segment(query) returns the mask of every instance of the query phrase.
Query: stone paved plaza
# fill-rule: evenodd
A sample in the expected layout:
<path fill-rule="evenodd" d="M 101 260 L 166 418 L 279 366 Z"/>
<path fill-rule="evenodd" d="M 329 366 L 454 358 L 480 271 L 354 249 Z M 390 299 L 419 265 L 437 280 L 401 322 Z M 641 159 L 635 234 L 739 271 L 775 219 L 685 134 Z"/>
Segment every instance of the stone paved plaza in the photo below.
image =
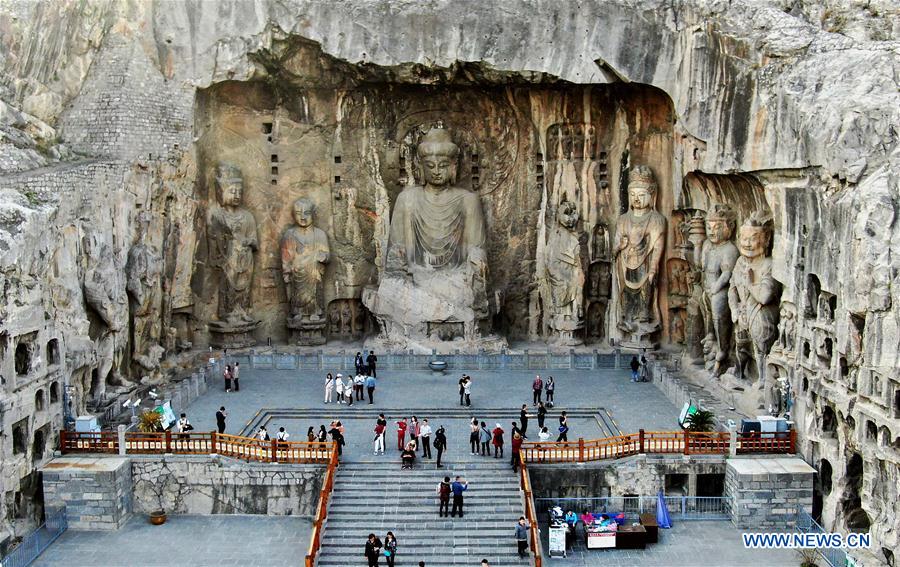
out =
<path fill-rule="evenodd" d="M 136 515 L 119 531 L 67 531 L 32 564 L 36 567 L 64 566 L 70 567 L 181 566 L 203 567 L 236 566 L 245 567 L 257 565 L 295 567 L 301 564 L 309 544 L 311 521 L 295 517 L 237 516 L 171 516 L 163 526 L 152 526 L 143 515 Z"/>
<path fill-rule="evenodd" d="M 224 404 L 228 413 L 227 433 L 253 435 L 255 427 L 249 425 L 261 408 L 294 408 L 301 417 L 274 419 L 266 424 L 271 436 L 283 425 L 295 441 L 304 440 L 308 426 L 329 425 L 330 419 L 339 419 L 346 427 L 345 459 L 352 461 L 372 457 L 371 432 L 379 412 L 384 412 L 389 421 L 386 445 L 397 446 L 394 423 L 400 416 L 418 415 L 419 419 L 428 418 L 434 430 L 443 423 L 449 441 L 448 460 L 458 455 L 468 457 L 468 419 L 476 416 L 491 428 L 499 421 L 507 433 L 507 445 L 512 420 L 519 421 L 518 410 L 527 402 L 532 416 L 529 422 L 528 437 L 537 441 L 537 421 L 532 404 L 531 383 L 537 372 L 544 378 L 551 374 L 556 382 L 555 406 L 548 414 L 546 425 L 555 440 L 559 413 L 564 410 L 587 409 L 597 413 L 608 411 L 619 430 L 627 433 L 639 430 L 677 430 L 677 410 L 652 383 L 631 383 L 626 369 L 527 371 L 466 371 L 473 377 L 472 406 L 467 409 L 459 405 L 458 380 L 462 370 L 439 375 L 426 371 L 380 371 L 373 404 L 354 402 L 353 406 L 324 403 L 324 371 L 251 369 L 246 359 L 238 359 L 241 363 L 241 391 L 226 393 L 219 381 L 187 408 L 189 419 L 199 431 L 215 430 L 215 411 Z M 594 417 L 570 419 L 569 441 L 604 437 L 610 434 Z M 429 415 L 429 409 L 443 415 L 438 418 Z M 501 410 L 506 417 L 500 417 L 490 410 Z"/>

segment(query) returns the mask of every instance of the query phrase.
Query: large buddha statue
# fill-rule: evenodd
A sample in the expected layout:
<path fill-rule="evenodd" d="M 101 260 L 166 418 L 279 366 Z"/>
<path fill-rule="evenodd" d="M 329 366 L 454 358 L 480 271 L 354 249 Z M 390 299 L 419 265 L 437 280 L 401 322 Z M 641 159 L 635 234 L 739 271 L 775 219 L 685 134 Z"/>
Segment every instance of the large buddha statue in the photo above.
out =
<path fill-rule="evenodd" d="M 377 292 L 371 290 L 364 293 L 364 303 L 379 318 L 387 335 L 396 337 L 437 336 L 442 339 L 464 336 L 471 339 L 476 336 L 478 323 L 489 316 L 486 290 L 487 262 L 485 251 L 485 223 L 478 195 L 456 185 L 459 149 L 447 131 L 438 125 L 423 136 L 416 150 L 423 185 L 407 186 L 399 195 L 392 214 L 384 270 Z"/>
<path fill-rule="evenodd" d="M 616 245 L 614 250 L 619 306 L 617 326 L 622 333 L 622 345 L 630 347 L 653 347 L 652 336 L 660 327 L 660 316 L 657 302 L 658 272 L 665 245 L 666 218 L 654 209 L 658 187 L 651 169 L 647 166 L 641 165 L 630 169 L 628 177 L 628 196 L 630 208 L 628 212 L 620 216 L 616 225 Z"/>
<path fill-rule="evenodd" d="M 325 264 L 330 260 L 330 251 L 327 236 L 323 230 L 313 226 L 314 205 L 308 198 L 298 198 L 293 205 L 293 217 L 296 224 L 285 231 L 281 241 L 281 255 L 284 281 L 287 287 L 287 295 L 290 306 L 288 328 L 302 330 L 296 338 L 303 344 L 324 344 L 324 329 L 326 322 L 324 311 L 324 284 Z"/>

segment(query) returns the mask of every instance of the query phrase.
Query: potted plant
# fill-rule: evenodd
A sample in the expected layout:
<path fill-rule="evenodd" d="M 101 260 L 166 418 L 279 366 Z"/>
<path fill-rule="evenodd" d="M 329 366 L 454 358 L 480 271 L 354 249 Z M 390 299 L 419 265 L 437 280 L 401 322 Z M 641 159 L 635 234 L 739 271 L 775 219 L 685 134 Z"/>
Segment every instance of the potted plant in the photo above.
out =
<path fill-rule="evenodd" d="M 150 410 L 142 412 L 139 416 L 137 427 L 138 430 L 145 433 L 158 432 L 162 430 L 162 415 L 156 411 Z"/>
<path fill-rule="evenodd" d="M 149 514 L 150 523 L 154 525 L 161 525 L 165 523 L 167 519 L 167 515 L 164 509 L 161 509 L 153 511 Z"/>
<path fill-rule="evenodd" d="M 698 409 L 697 411 L 689 415 L 685 421 L 686 428 L 692 432 L 710 432 L 715 430 L 715 414 L 709 410 Z"/>

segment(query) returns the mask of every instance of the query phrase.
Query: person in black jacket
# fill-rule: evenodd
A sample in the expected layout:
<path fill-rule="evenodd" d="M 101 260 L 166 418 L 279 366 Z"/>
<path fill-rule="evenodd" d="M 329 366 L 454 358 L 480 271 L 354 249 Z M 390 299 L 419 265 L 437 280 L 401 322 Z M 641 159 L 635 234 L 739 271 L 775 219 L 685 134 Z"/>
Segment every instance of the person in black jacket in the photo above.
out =
<path fill-rule="evenodd" d="M 355 356 L 355 363 L 354 361 L 355 366 L 356 374 L 363 374 L 364 361 L 361 352 L 357 352 Z"/>
<path fill-rule="evenodd" d="M 377 378 L 376 371 L 377 356 L 375 354 L 373 350 L 370 350 L 368 355 L 366 358 L 366 362 L 368 367 L 369 375 Z"/>
<path fill-rule="evenodd" d="M 369 567 L 377 567 L 383 545 L 381 541 L 374 533 L 369 533 L 367 542 L 366 542 L 364 555 L 367 557 Z"/>
<path fill-rule="evenodd" d="M 225 432 L 226 424 L 226 420 L 227 414 L 224 406 L 221 406 L 216 413 L 216 418 L 218 433 L 222 434 Z"/>
<path fill-rule="evenodd" d="M 547 410 L 544 402 L 540 402 L 538 408 L 537 413 L 538 425 L 540 431 L 544 428 L 544 424 L 547 413 Z"/>
<path fill-rule="evenodd" d="M 447 440 L 444 427 L 440 426 L 435 435 L 435 439 L 433 444 L 437 452 L 437 468 L 443 468 L 441 463 L 442 453 L 446 450 L 447 446 Z"/>

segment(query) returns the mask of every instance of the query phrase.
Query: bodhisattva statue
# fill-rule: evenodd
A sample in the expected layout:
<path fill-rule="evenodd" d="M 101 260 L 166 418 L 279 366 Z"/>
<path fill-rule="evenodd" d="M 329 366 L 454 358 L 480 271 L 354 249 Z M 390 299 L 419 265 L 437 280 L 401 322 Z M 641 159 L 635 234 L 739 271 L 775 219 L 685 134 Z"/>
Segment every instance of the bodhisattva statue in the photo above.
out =
<path fill-rule="evenodd" d="M 732 321 L 729 306 L 729 288 L 733 270 L 739 256 L 738 249 L 731 240 L 735 228 L 736 216 L 733 210 L 725 205 L 714 205 L 706 219 L 706 232 L 707 238 L 702 245 L 701 262 L 703 273 L 703 296 L 707 335 L 715 346 L 715 363 L 713 374 L 719 377 L 726 368 L 732 345 L 731 338 Z"/>
<path fill-rule="evenodd" d="M 325 314 L 324 279 L 325 265 L 330 261 L 330 252 L 327 235 L 320 229 L 313 226 L 314 206 L 308 198 L 298 198 L 293 205 L 293 217 L 296 225 L 286 230 L 281 241 L 281 255 L 284 281 L 287 285 L 287 291 L 290 308 L 288 327 L 292 329 L 303 329 L 310 332 L 317 331 L 314 338 L 305 333 L 297 338 L 306 344 L 322 344 L 324 340 Z"/>
<path fill-rule="evenodd" d="M 744 222 L 739 233 L 739 257 L 735 264 L 728 296 L 732 319 L 735 325 L 735 345 L 738 362 L 737 369 L 739 378 L 747 378 L 749 361 L 753 360 L 763 384 L 767 390 L 773 386 L 765 382 L 765 359 L 777 337 L 781 284 L 772 277 L 772 260 L 767 254 L 772 235 L 771 218 L 760 212 L 755 212 Z"/>
<path fill-rule="evenodd" d="M 543 285 L 543 300 L 547 325 L 565 344 L 572 345 L 579 343 L 575 336 L 576 332 L 584 327 L 584 294 L 585 280 L 584 255 L 582 251 L 582 241 L 576 232 L 576 227 L 579 217 L 576 204 L 565 200 L 560 203 L 556 216 L 557 224 L 551 233 L 547 243 L 547 260 Z"/>
<path fill-rule="evenodd" d="M 131 310 L 133 321 L 132 360 L 145 370 L 153 370 L 159 367 L 159 362 L 164 350 L 160 345 L 161 327 L 161 281 L 162 259 L 155 249 L 146 242 L 149 219 L 142 218 L 138 242 L 130 249 L 126 266 L 127 278 L 126 289 L 131 298 Z"/>
<path fill-rule="evenodd" d="M 437 126 L 424 135 L 417 147 L 417 154 L 423 185 L 407 186 L 399 195 L 392 214 L 384 271 L 377 291 L 367 290 L 363 297 L 364 303 L 381 322 L 388 338 L 424 338 L 430 334 L 462 336 L 470 340 L 476 338 L 479 323 L 487 319 L 489 313 L 486 287 L 488 267 L 485 249 L 485 225 L 479 195 L 456 185 L 459 149 L 446 129 Z"/>
<path fill-rule="evenodd" d="M 618 327 L 622 333 L 622 344 L 627 347 L 644 348 L 653 347 L 652 334 L 660 329 L 660 318 L 657 300 L 658 271 L 665 245 L 666 218 L 654 209 L 658 187 L 651 169 L 647 166 L 641 165 L 630 169 L 628 179 L 628 194 L 630 210 L 618 218 L 616 226 L 616 245 L 614 251 L 619 299 Z"/>
<path fill-rule="evenodd" d="M 232 165 L 220 164 L 216 171 L 215 186 L 218 205 L 211 208 L 208 224 L 209 260 L 214 276 L 214 281 L 218 288 L 217 331 L 228 332 L 229 328 L 242 331 L 245 326 L 259 323 L 249 314 L 250 306 L 251 286 L 254 270 L 254 255 L 259 247 L 256 222 L 252 214 L 242 206 L 244 184 L 241 170 Z"/>
<path fill-rule="evenodd" d="M 105 328 L 99 331 L 97 351 L 99 367 L 98 372 L 100 379 L 94 396 L 100 400 L 105 395 L 107 380 L 111 378 L 110 383 L 119 384 L 122 358 L 128 341 L 129 308 L 125 281 L 120 271 L 116 269 L 114 259 L 109 246 L 101 241 L 97 235 L 93 234 L 84 239 L 88 265 L 84 278 L 83 290 L 86 302 L 99 316 Z"/>

